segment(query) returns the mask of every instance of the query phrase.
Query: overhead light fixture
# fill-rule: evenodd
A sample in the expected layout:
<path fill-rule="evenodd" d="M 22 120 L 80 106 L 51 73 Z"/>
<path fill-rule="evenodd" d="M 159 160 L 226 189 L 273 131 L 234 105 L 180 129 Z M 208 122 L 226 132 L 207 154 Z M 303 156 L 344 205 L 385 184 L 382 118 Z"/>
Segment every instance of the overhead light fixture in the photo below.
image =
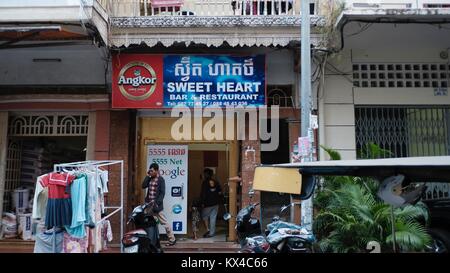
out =
<path fill-rule="evenodd" d="M 33 58 L 33 62 L 60 62 L 63 61 L 59 58 Z"/>

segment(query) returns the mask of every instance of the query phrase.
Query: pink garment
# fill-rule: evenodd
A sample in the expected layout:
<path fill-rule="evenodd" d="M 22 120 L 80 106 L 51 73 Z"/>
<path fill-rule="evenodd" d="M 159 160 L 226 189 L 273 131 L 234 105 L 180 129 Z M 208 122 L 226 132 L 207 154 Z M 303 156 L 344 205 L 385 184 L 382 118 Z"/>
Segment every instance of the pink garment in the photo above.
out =
<path fill-rule="evenodd" d="M 64 232 L 63 243 L 63 248 L 62 253 L 87 253 L 87 247 L 88 243 L 87 242 L 87 238 L 76 238 L 71 236 L 66 232 Z"/>
<path fill-rule="evenodd" d="M 107 244 L 107 242 L 111 242 L 113 240 L 113 236 L 110 221 L 108 220 L 104 220 L 101 226 L 102 226 L 101 230 L 102 234 L 102 242 L 103 240 L 102 246 L 102 250 L 106 250 L 108 249 Z"/>
<path fill-rule="evenodd" d="M 151 6 L 155 8 L 164 7 L 181 7 L 183 4 L 184 0 L 151 0 Z"/>

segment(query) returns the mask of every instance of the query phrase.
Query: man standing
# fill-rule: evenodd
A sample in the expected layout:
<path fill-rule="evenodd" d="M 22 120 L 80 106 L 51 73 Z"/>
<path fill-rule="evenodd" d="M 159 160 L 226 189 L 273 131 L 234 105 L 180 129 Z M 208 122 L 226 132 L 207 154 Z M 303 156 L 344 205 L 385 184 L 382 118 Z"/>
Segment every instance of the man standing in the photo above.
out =
<path fill-rule="evenodd" d="M 153 204 L 153 211 L 161 224 L 163 225 L 166 231 L 169 241 L 165 246 L 172 246 L 176 244 L 176 239 L 166 218 L 163 212 L 163 201 L 165 194 L 165 182 L 164 178 L 159 175 L 159 167 L 157 163 L 152 163 L 149 168 L 149 171 L 142 184 L 142 189 L 148 188 L 146 197 L 145 201 Z"/>

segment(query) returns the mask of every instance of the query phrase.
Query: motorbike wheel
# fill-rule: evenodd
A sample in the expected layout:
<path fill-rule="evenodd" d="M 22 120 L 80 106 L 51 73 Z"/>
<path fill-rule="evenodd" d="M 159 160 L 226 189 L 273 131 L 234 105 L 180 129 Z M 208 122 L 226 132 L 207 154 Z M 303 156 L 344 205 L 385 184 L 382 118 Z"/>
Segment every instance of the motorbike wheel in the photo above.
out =
<path fill-rule="evenodd" d="M 449 253 L 450 249 L 450 233 L 444 230 L 438 229 L 431 229 L 430 228 L 429 233 L 432 238 L 432 240 L 431 245 L 427 248 L 428 252 L 439 253 Z"/>

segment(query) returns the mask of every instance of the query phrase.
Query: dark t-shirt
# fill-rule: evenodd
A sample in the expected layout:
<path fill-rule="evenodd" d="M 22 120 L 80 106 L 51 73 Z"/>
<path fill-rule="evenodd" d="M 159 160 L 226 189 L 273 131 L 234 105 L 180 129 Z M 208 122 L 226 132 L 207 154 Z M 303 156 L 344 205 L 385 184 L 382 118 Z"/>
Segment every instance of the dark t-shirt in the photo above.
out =
<path fill-rule="evenodd" d="M 217 205 L 223 201 L 222 189 L 221 188 L 220 183 L 216 182 L 214 187 L 209 186 L 209 181 L 204 181 L 202 185 L 202 204 L 206 207 L 214 206 Z"/>

